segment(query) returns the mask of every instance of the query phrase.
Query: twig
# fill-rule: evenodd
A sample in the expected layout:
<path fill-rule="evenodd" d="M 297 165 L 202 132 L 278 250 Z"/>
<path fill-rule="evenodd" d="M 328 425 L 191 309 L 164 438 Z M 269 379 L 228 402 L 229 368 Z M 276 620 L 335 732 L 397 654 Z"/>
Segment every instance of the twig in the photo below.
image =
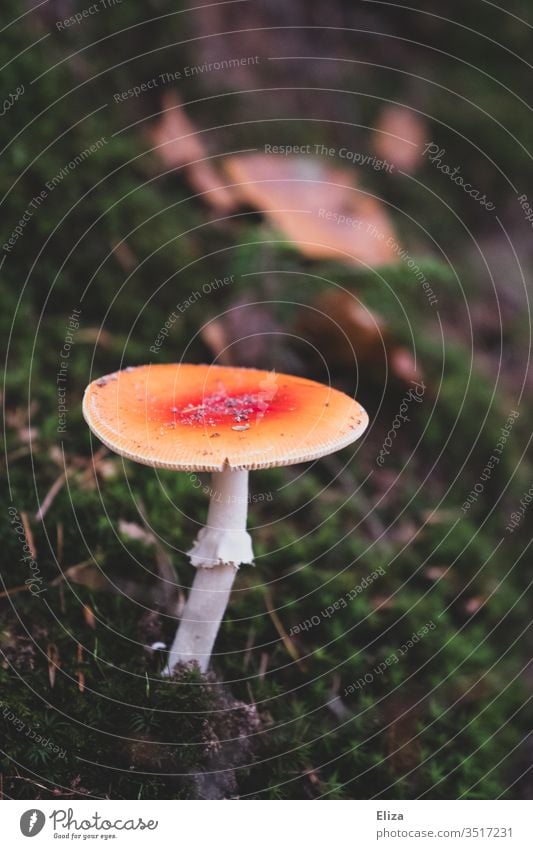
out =
<path fill-rule="evenodd" d="M 299 655 L 294 644 L 290 638 L 277 614 L 273 608 L 270 592 L 268 589 L 264 589 L 264 593 L 265 605 L 271 619 L 287 651 L 291 658 L 300 664 L 299 659 Z"/>
<path fill-rule="evenodd" d="M 251 656 L 252 650 L 253 645 L 255 637 L 255 629 L 253 625 L 250 628 L 245 648 L 245 651 L 243 661 L 243 669 L 246 670 L 249 664 Z"/>
<path fill-rule="evenodd" d="M 42 521 L 43 519 L 58 493 L 66 481 L 67 477 L 66 473 L 64 471 L 55 481 L 40 506 L 39 509 L 35 515 L 35 521 Z"/>
<path fill-rule="evenodd" d="M 62 565 L 63 556 L 64 540 L 64 536 L 63 523 L 58 521 L 57 525 L 56 538 L 56 556 L 59 567 Z"/>
<path fill-rule="evenodd" d="M 80 569 L 93 563 L 93 559 L 92 558 L 85 560 L 66 568 L 60 575 L 52 580 L 51 585 L 56 586 L 60 584 L 64 581 L 69 577 L 69 573 L 71 574 L 73 569 Z"/>
<path fill-rule="evenodd" d="M 268 665 L 269 659 L 269 655 L 266 651 L 261 652 L 259 669 L 258 672 L 258 678 L 263 681 Z"/>
<path fill-rule="evenodd" d="M 19 592 L 24 591 L 29 591 L 29 585 L 20 585 L 9 589 L 5 591 L 0 592 L 0 598 L 5 598 L 14 595 Z"/>
<path fill-rule="evenodd" d="M 163 582 L 170 586 L 170 592 L 165 591 L 165 608 L 167 613 L 177 616 L 181 616 L 185 602 L 185 596 L 179 585 L 179 577 L 171 559 L 158 538 L 153 532 L 148 521 L 145 508 L 143 502 L 139 500 L 136 505 L 138 513 L 146 531 L 151 537 L 155 548 L 156 558 L 156 563 L 159 575 Z"/>
<path fill-rule="evenodd" d="M 27 514 L 23 511 L 20 511 L 20 515 L 22 522 L 26 538 L 27 543 L 29 547 L 32 558 L 35 560 L 37 559 L 37 551 L 35 546 L 32 532 Z"/>
<path fill-rule="evenodd" d="M 69 477 L 76 474 L 80 473 L 80 480 L 90 476 L 93 471 L 96 472 L 98 464 L 108 452 L 108 448 L 102 447 L 96 453 L 86 460 L 84 464 L 86 466 L 81 473 L 80 470 L 70 470 L 66 469 L 55 481 L 40 506 L 35 516 L 35 521 L 42 521 L 58 493 Z"/>

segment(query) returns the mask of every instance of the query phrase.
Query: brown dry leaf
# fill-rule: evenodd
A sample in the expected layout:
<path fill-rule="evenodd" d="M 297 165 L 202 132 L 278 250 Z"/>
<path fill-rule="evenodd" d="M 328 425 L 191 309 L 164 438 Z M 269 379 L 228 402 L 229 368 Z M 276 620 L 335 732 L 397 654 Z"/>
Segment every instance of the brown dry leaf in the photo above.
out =
<path fill-rule="evenodd" d="M 395 105 L 388 105 L 381 112 L 373 138 L 373 147 L 376 154 L 399 169 L 408 172 L 413 172 L 420 164 L 422 160 L 422 149 L 426 140 L 426 129 L 423 119 L 413 110 L 403 106 Z"/>
<path fill-rule="evenodd" d="M 464 609 L 467 614 L 472 615 L 476 613 L 484 604 L 487 600 L 485 598 L 478 596 L 466 600 L 464 604 Z"/>
<path fill-rule="evenodd" d="M 0 598 L 5 598 L 10 597 L 20 592 L 29 591 L 30 588 L 29 585 L 18 585 L 7 590 L 0 592 Z"/>
<path fill-rule="evenodd" d="M 323 293 L 311 304 L 311 308 L 300 311 L 295 326 L 295 331 L 314 346 L 324 355 L 329 365 L 344 368 L 354 368 L 357 364 L 368 365 L 371 374 L 375 372 L 380 363 L 388 362 L 391 371 L 402 383 L 421 378 L 415 364 L 414 359 L 408 350 L 395 344 L 392 339 L 384 318 L 372 310 L 364 306 L 355 294 L 342 289 L 334 289 Z"/>
<path fill-rule="evenodd" d="M 39 430 L 36 428 L 21 428 L 18 433 L 19 438 L 22 443 L 35 443 L 39 436 Z"/>
<path fill-rule="evenodd" d="M 94 562 L 93 560 L 87 560 L 74 565 L 68 568 L 57 578 L 52 582 L 55 586 L 63 581 L 72 582 L 93 590 L 106 590 L 110 588 L 108 580 Z"/>
<path fill-rule="evenodd" d="M 94 630 L 96 627 L 96 618 L 93 610 L 89 605 L 85 604 L 83 607 L 83 614 L 84 620 L 87 625 Z"/>
<path fill-rule="evenodd" d="M 390 370 L 397 378 L 407 383 L 421 380 L 422 374 L 416 365 L 415 360 L 410 351 L 402 346 L 392 347 L 388 353 Z"/>
<path fill-rule="evenodd" d="M 378 595 L 380 596 L 375 596 L 370 599 L 370 604 L 372 608 L 375 612 L 379 612 L 387 610 L 392 609 L 396 606 L 395 598 L 391 596 L 387 597 L 388 596 Z"/>
<path fill-rule="evenodd" d="M 430 525 L 449 524 L 457 517 L 454 511 L 450 509 L 440 509 L 438 510 L 428 510 L 422 512 L 422 518 L 425 524 Z"/>
<path fill-rule="evenodd" d="M 34 560 L 37 560 L 37 552 L 34 540 L 27 513 L 21 510 L 20 515 L 26 538 L 27 543 L 30 550 L 31 555 Z"/>
<path fill-rule="evenodd" d="M 129 539 L 141 541 L 145 544 L 151 546 L 155 545 L 156 539 L 152 533 L 134 522 L 130 522 L 120 519 L 118 525 L 120 533 Z"/>
<path fill-rule="evenodd" d="M 387 332 L 384 320 L 375 313 L 361 304 L 357 297 L 343 290 L 335 289 L 321 294 L 312 304 L 310 309 L 302 310 L 298 316 L 296 326 L 297 333 L 316 346 L 332 366 L 355 366 L 357 361 L 383 361 L 385 357 L 385 340 Z"/>
<path fill-rule="evenodd" d="M 225 213 L 236 207 L 232 190 L 225 186 L 221 177 L 211 162 L 206 160 L 209 154 L 202 138 L 185 112 L 180 100 L 174 92 L 168 92 L 163 95 L 161 113 L 156 123 L 150 127 L 147 134 L 160 159 L 167 168 L 174 169 L 183 168 L 185 176 L 195 192 L 202 194 L 206 202 L 219 212 Z"/>
<path fill-rule="evenodd" d="M 109 458 L 101 461 L 98 465 L 98 473 L 100 477 L 104 480 L 109 480 L 114 478 L 117 476 L 119 469 L 119 462 Z"/>
<path fill-rule="evenodd" d="M 321 785 L 321 781 L 319 777 L 315 768 L 311 766 L 306 766 L 304 769 L 304 775 L 309 779 L 310 783 L 316 787 Z"/>
<path fill-rule="evenodd" d="M 79 330 L 76 337 L 77 341 L 99 346 L 107 350 L 112 350 L 114 346 L 113 337 L 111 333 L 103 328 L 99 327 L 88 327 Z"/>
<path fill-rule="evenodd" d="M 29 422 L 39 408 L 37 402 L 32 401 L 29 407 L 21 407 L 5 409 L 4 419 L 7 426 L 16 431 L 19 441 L 25 444 L 36 441 L 39 436 L 39 429 L 29 427 Z"/>
<path fill-rule="evenodd" d="M 58 648 L 55 644 L 51 643 L 47 646 L 48 670 L 48 674 L 50 686 L 52 689 L 55 684 L 57 668 L 58 670 L 61 666 Z"/>
<path fill-rule="evenodd" d="M 366 264 L 373 266 L 399 261 L 393 246 L 396 238 L 387 213 L 381 202 L 355 186 L 353 172 L 335 168 L 323 161 L 305 157 L 286 157 L 263 154 L 246 154 L 227 157 L 223 166 L 234 185 L 234 191 L 241 204 L 252 206 L 265 213 L 273 225 L 306 256 L 313 259 L 334 259 L 359 267 Z"/>
<path fill-rule="evenodd" d="M 76 673 L 78 680 L 78 688 L 79 692 L 83 693 L 85 689 L 85 675 L 82 670 L 78 670 Z M 78 642 L 77 647 L 76 657 L 77 663 L 81 665 L 83 662 L 83 649 L 82 645 Z"/>
<path fill-rule="evenodd" d="M 424 571 L 425 576 L 430 580 L 437 581 L 443 578 L 450 578 L 450 572 L 449 567 L 436 565 L 432 565 L 427 567 Z"/>
<path fill-rule="evenodd" d="M 161 103 L 161 113 L 157 122 L 149 128 L 148 134 L 157 150 L 158 155 L 165 165 L 169 167 L 179 167 L 189 164 L 192 160 L 201 159 L 206 155 L 204 143 L 200 138 L 196 129 L 187 115 L 178 96 L 172 92 L 168 92 L 163 95 Z"/>
<path fill-rule="evenodd" d="M 123 270 L 129 273 L 138 266 L 138 260 L 133 251 L 125 240 L 121 240 L 112 244 L 113 253 L 119 264 Z"/>
<path fill-rule="evenodd" d="M 59 566 L 61 566 L 63 560 L 64 540 L 64 528 L 62 522 L 58 522 L 56 528 L 56 560 Z"/>
<path fill-rule="evenodd" d="M 407 518 L 388 530 L 388 537 L 390 541 L 396 544 L 405 545 L 414 542 L 418 533 L 418 525 L 413 521 Z"/>
<path fill-rule="evenodd" d="M 231 365 L 231 358 L 224 324 L 221 319 L 214 319 L 202 327 L 201 333 L 201 337 L 203 341 L 212 352 L 218 364 L 223 365 Z"/>

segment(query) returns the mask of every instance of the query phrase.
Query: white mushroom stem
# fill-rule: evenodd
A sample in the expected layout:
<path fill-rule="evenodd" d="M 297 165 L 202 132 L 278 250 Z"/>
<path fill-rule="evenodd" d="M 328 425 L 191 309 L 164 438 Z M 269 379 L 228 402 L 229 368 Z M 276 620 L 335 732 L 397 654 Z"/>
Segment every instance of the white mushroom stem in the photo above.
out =
<path fill-rule="evenodd" d="M 188 553 L 192 564 L 198 569 L 187 601 L 183 611 L 177 633 L 170 650 L 166 674 L 170 674 L 177 663 L 195 660 L 203 673 L 207 670 L 212 650 L 230 595 L 233 582 L 240 564 L 253 562 L 253 554 L 251 538 L 246 529 L 248 501 L 248 470 L 234 471 L 213 472 L 210 502 L 206 526 L 201 529 L 192 548 Z"/>
<path fill-rule="evenodd" d="M 207 671 L 213 646 L 228 603 L 237 568 L 231 564 L 224 564 L 209 568 L 199 567 L 196 574 L 175 638 L 169 653 L 167 675 L 171 673 L 176 664 L 193 660 L 197 662 L 202 672 Z"/>

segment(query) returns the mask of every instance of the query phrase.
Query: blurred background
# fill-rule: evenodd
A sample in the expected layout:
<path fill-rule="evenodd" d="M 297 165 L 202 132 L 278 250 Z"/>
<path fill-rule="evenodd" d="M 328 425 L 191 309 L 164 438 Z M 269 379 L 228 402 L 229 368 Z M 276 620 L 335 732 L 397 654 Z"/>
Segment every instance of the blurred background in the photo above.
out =
<path fill-rule="evenodd" d="M 532 798 L 531 676 L 531 401 L 529 281 L 533 252 L 531 10 L 525 3 L 425 3 L 419 7 L 369 0 L 229 0 L 220 3 L 114 0 L 3 0 L 1 42 L 1 328 L 4 424 L 2 561 L 0 603 L 0 792 L 6 798 Z M 204 480 L 134 465 L 113 455 L 92 439 L 80 413 L 84 387 L 94 378 L 129 365 L 177 360 L 250 366 L 300 374 L 354 394 L 370 415 L 370 429 L 356 445 L 309 465 L 253 474 L 249 524 L 257 553 L 255 567 L 241 568 L 208 677 L 187 666 L 169 683 L 158 675 L 193 574 L 185 554 L 207 509 Z"/>

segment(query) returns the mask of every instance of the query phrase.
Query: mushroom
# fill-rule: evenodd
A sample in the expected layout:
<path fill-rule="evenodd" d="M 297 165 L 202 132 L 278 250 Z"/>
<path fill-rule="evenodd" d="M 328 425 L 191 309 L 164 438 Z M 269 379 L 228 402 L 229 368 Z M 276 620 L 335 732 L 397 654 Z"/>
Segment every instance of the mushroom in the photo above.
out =
<path fill-rule="evenodd" d="M 197 571 L 169 656 L 165 672 L 169 675 L 177 663 L 195 659 L 203 672 L 208 668 L 211 653 L 239 565 L 253 563 L 252 539 L 246 530 L 249 470 L 302 463 L 327 455 L 355 441 L 367 429 L 368 415 L 355 400 L 331 387 L 299 377 L 247 368 L 183 364 L 159 364 L 128 368 L 93 381 L 84 392 L 83 414 L 92 432 L 113 451 L 136 462 L 155 467 L 192 472 L 212 472 L 208 518 L 188 554 Z"/>
<path fill-rule="evenodd" d="M 252 153 L 232 155 L 224 159 L 224 171 L 232 182 L 231 189 L 239 203 L 259 209 L 275 228 L 305 256 L 313 260 L 335 260 L 353 265 L 357 268 L 400 262 L 400 258 L 394 247 L 398 240 L 384 204 L 368 190 L 357 187 L 357 170 L 334 167 L 327 161 L 305 156 L 290 157 L 281 155 Z"/>

